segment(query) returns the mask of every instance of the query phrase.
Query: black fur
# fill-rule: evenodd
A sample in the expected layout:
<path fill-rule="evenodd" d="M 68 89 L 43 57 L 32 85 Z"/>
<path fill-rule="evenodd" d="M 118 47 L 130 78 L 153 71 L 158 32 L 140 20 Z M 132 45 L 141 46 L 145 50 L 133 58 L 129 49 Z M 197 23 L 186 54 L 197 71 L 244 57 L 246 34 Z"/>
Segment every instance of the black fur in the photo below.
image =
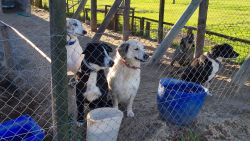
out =
<path fill-rule="evenodd" d="M 83 54 L 85 54 L 85 57 L 84 58 L 87 62 L 99 65 L 99 66 L 104 67 L 104 64 L 103 64 L 105 56 L 104 49 L 108 52 L 106 53 L 112 52 L 112 48 L 108 45 L 105 43 L 89 43 L 84 51 Z"/>
<path fill-rule="evenodd" d="M 104 70 L 101 70 L 97 71 L 97 82 L 96 86 L 100 89 L 102 96 L 101 96 L 97 99 L 91 102 L 90 102 L 85 98 L 84 97 L 84 93 L 86 92 L 88 79 L 90 74 L 93 70 L 89 68 L 82 61 L 81 68 L 81 72 L 77 72 L 78 79 L 78 83 L 76 86 L 76 99 L 78 114 L 77 121 L 79 122 L 83 122 L 84 120 L 84 104 L 87 104 L 90 109 L 98 108 L 103 107 L 108 107 L 112 106 L 112 104 L 111 100 L 108 100 L 108 94 L 109 90 L 108 88 L 108 84 Z M 88 63 L 92 63 L 97 64 L 100 66 L 104 66 L 103 61 L 105 56 L 103 48 L 104 47 L 107 52 L 108 53 L 112 51 L 112 48 L 106 44 L 102 43 L 90 43 L 92 44 L 88 44 L 84 52 L 86 61 Z"/>
<path fill-rule="evenodd" d="M 212 71 L 212 62 L 209 61 L 206 56 L 203 55 L 198 58 L 194 59 L 191 64 L 184 72 L 181 77 L 184 80 L 190 82 L 194 82 L 202 84 L 206 82 L 208 79 L 208 78 Z"/>
<path fill-rule="evenodd" d="M 192 62 L 183 73 L 181 77 L 181 79 L 192 82 L 203 84 L 208 81 L 209 76 L 212 74 L 213 68 L 212 63 L 208 58 L 208 57 L 212 59 L 216 62 L 220 64 L 220 63 L 217 59 L 218 57 L 227 58 L 235 58 L 239 56 L 239 54 L 233 50 L 233 47 L 228 44 L 224 43 L 226 44 L 216 45 L 214 46 L 211 51 L 206 57 L 206 55 L 202 55 L 198 58 L 194 59 Z M 216 71 L 215 73 L 217 73 Z"/>

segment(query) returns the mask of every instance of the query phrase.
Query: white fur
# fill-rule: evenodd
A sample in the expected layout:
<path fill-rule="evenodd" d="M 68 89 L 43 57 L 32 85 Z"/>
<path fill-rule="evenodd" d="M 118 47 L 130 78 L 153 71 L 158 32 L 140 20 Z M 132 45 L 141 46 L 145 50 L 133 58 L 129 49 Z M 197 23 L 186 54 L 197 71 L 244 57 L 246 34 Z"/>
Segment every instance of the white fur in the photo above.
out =
<path fill-rule="evenodd" d="M 212 61 L 212 71 L 207 81 L 208 82 L 209 82 L 214 78 L 216 74 L 219 70 L 220 65 L 219 64 L 219 63 L 215 61 L 215 60 L 210 58 L 210 57 L 207 56 L 208 59 L 211 63 Z"/>
<path fill-rule="evenodd" d="M 87 82 L 87 86 L 86 91 L 84 94 L 84 97 L 87 98 L 88 101 L 91 102 L 97 99 L 102 95 L 99 88 L 96 86 L 97 82 L 97 72 L 93 71 L 91 72 L 90 73 L 89 78 Z"/>
<path fill-rule="evenodd" d="M 69 41 L 72 40 L 70 41 L 74 41 L 76 42 L 72 45 L 66 45 L 67 53 L 67 70 L 72 72 L 75 73 L 78 71 L 81 65 L 82 59 L 83 61 L 84 55 L 82 53 L 83 51 L 76 36 L 72 36 L 70 40 L 69 38 L 71 37 L 67 37 L 68 42 Z"/>
<path fill-rule="evenodd" d="M 112 59 L 109 55 L 105 49 L 104 50 L 105 56 L 104 60 L 104 64 L 106 67 L 110 67 L 109 66 L 110 61 L 112 61 Z"/>
<path fill-rule="evenodd" d="M 133 117 L 134 115 L 132 108 L 134 99 L 137 93 L 138 87 L 139 89 L 140 79 L 140 74 L 141 70 L 139 69 L 133 69 L 126 66 L 126 65 L 120 62 L 123 58 L 119 55 L 118 51 L 115 56 L 114 65 L 109 71 L 107 78 L 113 97 L 114 103 L 114 107 L 118 108 L 118 104 L 121 103 L 126 103 L 127 105 L 127 116 L 129 117 Z M 128 51 L 126 55 L 126 62 L 132 66 L 139 67 L 140 67 L 140 61 L 137 60 L 133 57 L 136 57 L 143 60 L 143 55 L 145 54 L 143 45 L 137 41 L 133 40 L 128 40 L 130 41 L 124 42 L 129 44 L 130 45 Z M 140 50 L 133 50 L 137 48 Z"/>
<path fill-rule="evenodd" d="M 81 53 L 83 52 L 82 47 L 81 47 L 78 39 L 77 36 L 82 35 L 85 30 L 82 25 L 82 23 L 78 20 L 70 18 L 68 18 L 66 19 L 67 35 L 67 42 L 75 42 L 74 44 L 70 45 L 67 44 L 66 46 L 67 54 L 67 71 L 72 73 L 75 74 L 80 69 L 81 63 L 84 57 L 85 56 Z M 72 85 L 74 84 L 73 79 L 75 77 L 71 78 L 69 84 Z M 75 26 L 76 25 L 78 26 Z"/>

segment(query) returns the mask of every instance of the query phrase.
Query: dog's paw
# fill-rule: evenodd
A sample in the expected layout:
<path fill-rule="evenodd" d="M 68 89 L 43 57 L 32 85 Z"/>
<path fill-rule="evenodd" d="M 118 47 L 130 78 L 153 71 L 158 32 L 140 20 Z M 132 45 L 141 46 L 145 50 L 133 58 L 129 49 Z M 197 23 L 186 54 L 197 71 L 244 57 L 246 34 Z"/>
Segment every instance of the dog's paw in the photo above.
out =
<path fill-rule="evenodd" d="M 133 111 L 127 111 L 127 117 L 134 117 L 134 115 Z"/>
<path fill-rule="evenodd" d="M 84 122 L 77 121 L 76 123 L 77 127 L 82 127 L 84 124 Z"/>

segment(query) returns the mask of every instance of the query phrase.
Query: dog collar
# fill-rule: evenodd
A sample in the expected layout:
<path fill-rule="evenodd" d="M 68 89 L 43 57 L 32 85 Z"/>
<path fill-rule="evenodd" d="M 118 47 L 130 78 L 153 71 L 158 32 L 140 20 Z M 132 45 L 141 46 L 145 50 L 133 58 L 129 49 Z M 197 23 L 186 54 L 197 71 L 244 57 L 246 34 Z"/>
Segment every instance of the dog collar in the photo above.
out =
<path fill-rule="evenodd" d="M 125 59 L 121 59 L 121 62 L 129 68 L 134 69 L 142 69 L 140 67 L 132 66 L 131 65 L 127 63 Z"/>
<path fill-rule="evenodd" d="M 70 40 L 72 39 L 70 35 L 68 33 L 67 37 L 68 35 L 69 39 L 67 42 L 67 46 L 68 44 L 69 46 L 75 44 L 76 40 L 72 41 Z"/>
<path fill-rule="evenodd" d="M 86 67 L 91 70 L 97 72 L 97 70 L 90 65 L 84 58 L 83 61 L 83 62 Z"/>
<path fill-rule="evenodd" d="M 70 39 L 67 43 L 67 45 L 70 45 L 68 46 L 75 44 L 76 40 L 74 41 L 70 41 Z"/>

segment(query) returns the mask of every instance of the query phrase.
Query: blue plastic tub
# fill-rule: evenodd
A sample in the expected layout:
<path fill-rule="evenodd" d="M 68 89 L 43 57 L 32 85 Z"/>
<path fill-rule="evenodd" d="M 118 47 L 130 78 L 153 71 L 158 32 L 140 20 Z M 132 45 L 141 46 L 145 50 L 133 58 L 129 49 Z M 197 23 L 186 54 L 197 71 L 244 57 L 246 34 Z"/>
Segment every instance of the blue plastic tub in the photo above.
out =
<path fill-rule="evenodd" d="M 203 105 L 207 94 L 203 87 L 202 86 L 198 84 L 170 78 L 164 78 L 160 80 L 158 91 L 157 99 L 157 103 L 158 109 L 162 118 L 172 123 L 179 125 L 185 125 L 189 124 L 195 119 Z"/>
<path fill-rule="evenodd" d="M 45 135 L 44 131 L 43 130 L 31 117 L 27 115 L 25 115 L 18 117 L 18 118 L 7 121 L 1 124 L 0 125 L 0 141 L 41 141 L 44 139 Z"/>

